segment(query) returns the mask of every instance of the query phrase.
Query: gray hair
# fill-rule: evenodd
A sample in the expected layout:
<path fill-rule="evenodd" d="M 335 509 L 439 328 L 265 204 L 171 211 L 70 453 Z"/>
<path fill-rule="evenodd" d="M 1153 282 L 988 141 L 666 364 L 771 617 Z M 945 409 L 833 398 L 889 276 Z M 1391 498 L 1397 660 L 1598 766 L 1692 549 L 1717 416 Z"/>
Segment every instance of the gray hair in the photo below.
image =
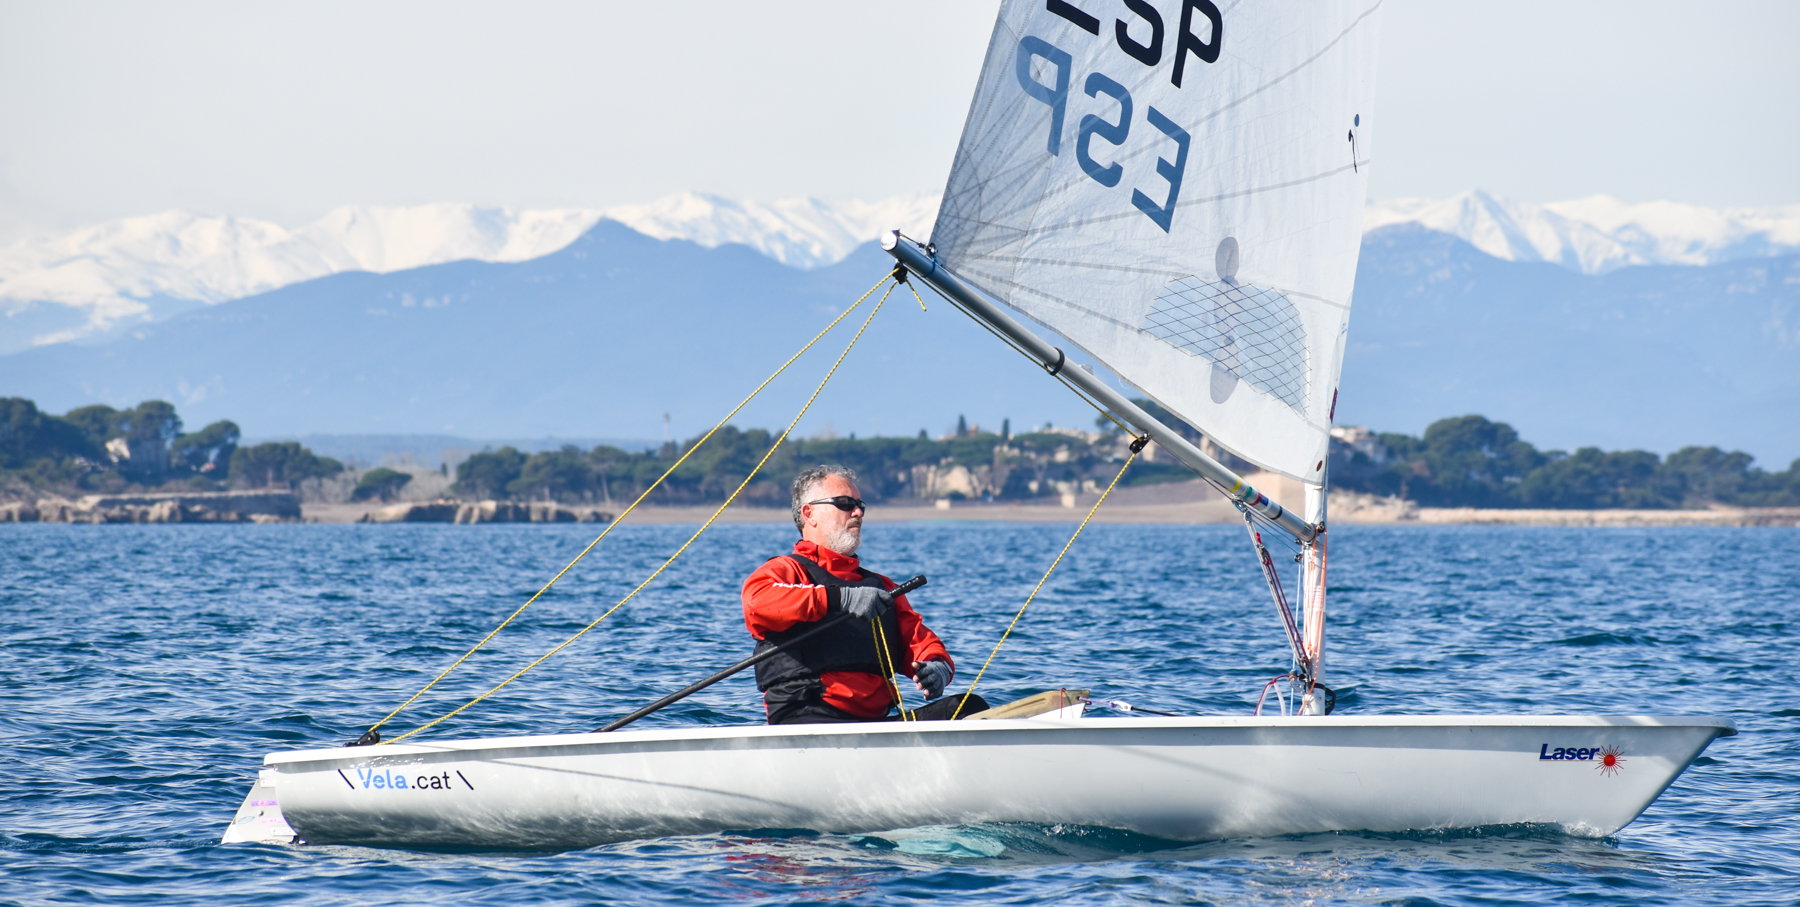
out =
<path fill-rule="evenodd" d="M 798 531 L 804 532 L 804 519 L 801 511 L 816 486 L 829 476 L 840 476 L 855 486 L 858 481 L 854 472 L 850 468 L 840 465 L 827 465 L 823 464 L 803 469 L 795 479 L 792 486 L 792 517 Z"/>

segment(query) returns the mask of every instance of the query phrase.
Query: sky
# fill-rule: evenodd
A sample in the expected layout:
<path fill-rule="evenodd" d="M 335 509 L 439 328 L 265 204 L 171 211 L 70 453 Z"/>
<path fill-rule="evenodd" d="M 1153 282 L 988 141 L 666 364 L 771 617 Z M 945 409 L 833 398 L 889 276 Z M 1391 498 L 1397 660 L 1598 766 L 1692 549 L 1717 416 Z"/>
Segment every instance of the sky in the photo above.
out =
<path fill-rule="evenodd" d="M 763 201 L 796 196 L 869 199 L 941 190 L 998 5 L 991 1 L 710 3 L 112 2 L 0 0 L 0 239 L 172 209 L 256 217 L 296 227 L 340 205 L 466 202 L 522 208 L 611 206 L 692 190 Z M 1546 202 L 1604 192 L 1630 202 L 1666 199 L 1724 207 L 1800 203 L 1800 53 L 1800 4 L 1784 2 L 1449 2 L 1390 0 L 1384 5 L 1372 197 L 1443 196 L 1478 187 L 1523 201 Z"/>

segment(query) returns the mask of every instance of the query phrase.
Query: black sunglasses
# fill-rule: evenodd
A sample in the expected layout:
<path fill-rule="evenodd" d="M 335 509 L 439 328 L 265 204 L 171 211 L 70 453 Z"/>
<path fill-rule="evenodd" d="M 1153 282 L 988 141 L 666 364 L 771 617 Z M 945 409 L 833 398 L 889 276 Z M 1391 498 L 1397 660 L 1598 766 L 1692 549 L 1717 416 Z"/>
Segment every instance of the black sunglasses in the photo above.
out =
<path fill-rule="evenodd" d="M 865 502 L 861 499 L 845 495 L 841 495 L 825 499 L 807 502 L 807 505 L 831 504 L 841 511 L 849 513 L 859 509 L 867 510 Z"/>

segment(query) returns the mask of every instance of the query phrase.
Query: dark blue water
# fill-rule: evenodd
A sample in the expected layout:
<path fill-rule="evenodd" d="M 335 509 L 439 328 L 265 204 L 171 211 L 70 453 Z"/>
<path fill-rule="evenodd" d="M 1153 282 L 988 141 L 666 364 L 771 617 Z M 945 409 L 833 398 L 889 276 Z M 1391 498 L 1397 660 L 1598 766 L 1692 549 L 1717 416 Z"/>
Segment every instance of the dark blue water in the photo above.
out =
<path fill-rule="evenodd" d="M 587 526 L 0 526 L 0 903 L 561 904 L 718 901 L 1506 904 L 1625 903 L 1800 903 L 1800 684 L 1792 616 L 1800 602 L 1800 531 L 1776 529 L 1358 528 L 1334 530 L 1327 674 L 1346 713 L 1701 713 L 1734 718 L 1743 734 L 1720 741 L 1635 823 L 1607 841 L 1507 828 L 1455 834 L 1335 834 L 1183 844 L 1088 827 L 996 826 L 914 829 L 878 835 L 746 834 L 651 840 L 558 854 L 456 854 L 215 844 L 267 751 L 342 743 L 403 699 L 522 601 L 589 539 Z M 1168 711 L 1246 714 L 1263 679 L 1285 668 L 1283 644 L 1241 530 L 1228 527 L 1090 527 L 981 685 L 994 702 L 1064 685 Z M 585 731 L 748 651 L 735 592 L 742 574 L 792 540 L 780 526 L 727 525 L 710 532 L 675 569 L 565 654 L 444 727 L 443 735 Z M 870 565 L 896 576 L 927 573 L 933 583 L 915 599 L 970 675 L 1066 536 L 1066 525 L 874 524 L 864 553 Z M 395 723 L 403 729 L 448 710 L 593 619 L 681 543 L 692 527 L 624 527 L 472 663 Z M 726 682 L 648 722 L 746 722 L 761 718 L 751 681 Z"/>

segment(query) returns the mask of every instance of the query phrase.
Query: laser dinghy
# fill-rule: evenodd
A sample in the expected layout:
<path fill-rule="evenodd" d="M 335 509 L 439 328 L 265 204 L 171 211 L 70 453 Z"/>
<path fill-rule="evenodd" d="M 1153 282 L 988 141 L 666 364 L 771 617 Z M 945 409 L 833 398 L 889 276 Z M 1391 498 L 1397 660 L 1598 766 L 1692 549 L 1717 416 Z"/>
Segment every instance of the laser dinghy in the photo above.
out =
<path fill-rule="evenodd" d="M 493 848 L 568 848 L 633 838 L 780 827 L 852 833 L 941 824 L 1009 822 L 1106 826 L 1177 840 L 1349 830 L 1394 831 L 1527 824 L 1608 836 L 1632 821 L 1716 738 L 1736 733 L 1729 720 L 1684 717 L 1335 715 L 1325 672 L 1328 456 L 1372 154 L 1377 0 L 1314 5 L 1007 0 L 1002 4 L 930 242 L 890 233 L 882 245 L 896 260 L 895 278 L 935 292 L 1101 409 L 1133 435 L 1132 457 L 1149 442 L 1195 471 L 1238 507 L 1292 653 L 1288 672 L 1268 682 L 1253 716 L 1084 717 L 1079 702 L 1027 717 L 819 726 L 713 726 L 467 740 L 365 737 L 363 746 L 272 753 L 224 840 Z M 1206 436 L 1205 451 L 1008 313 L 1021 314 Z M 1221 462 L 1222 452 L 1303 485 L 1304 501 L 1277 502 Z M 1270 547 L 1298 554 L 1298 605 L 1291 605 Z"/>
<path fill-rule="evenodd" d="M 469 740 L 274 753 L 224 841 L 567 850 L 626 839 L 776 828 L 858 833 L 935 825 L 1010 822 L 1111 827 L 1176 841 L 1342 830 L 1392 831 L 1530 824 L 1595 836 L 1612 834 L 1634 819 L 1715 737 L 1734 733 L 1729 722 L 1682 718 L 1241 716 L 1201 718 L 1040 718 L 849 725 L 705 727 Z"/>

